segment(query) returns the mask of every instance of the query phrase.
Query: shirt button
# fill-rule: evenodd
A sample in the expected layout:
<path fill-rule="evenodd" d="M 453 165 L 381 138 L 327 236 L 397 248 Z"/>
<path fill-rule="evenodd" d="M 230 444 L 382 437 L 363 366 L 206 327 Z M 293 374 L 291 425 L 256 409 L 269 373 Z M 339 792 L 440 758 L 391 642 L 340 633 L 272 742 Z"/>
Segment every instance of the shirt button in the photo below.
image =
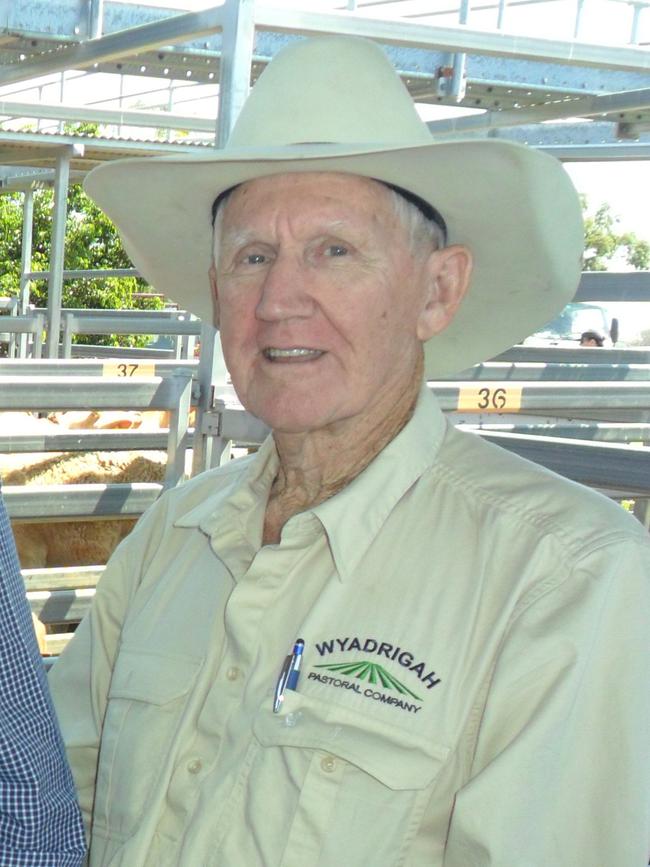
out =
<path fill-rule="evenodd" d="M 323 771 L 327 773 L 332 773 L 335 769 L 336 763 L 334 757 L 330 756 L 327 756 L 322 759 L 320 764 Z"/>
<path fill-rule="evenodd" d="M 194 759 L 187 763 L 187 771 L 191 774 L 195 774 L 199 773 L 202 767 L 202 763 L 200 759 Z"/>
<path fill-rule="evenodd" d="M 232 682 L 237 680 L 240 676 L 241 672 L 239 668 L 233 666 L 228 668 L 226 672 L 226 678 Z"/>

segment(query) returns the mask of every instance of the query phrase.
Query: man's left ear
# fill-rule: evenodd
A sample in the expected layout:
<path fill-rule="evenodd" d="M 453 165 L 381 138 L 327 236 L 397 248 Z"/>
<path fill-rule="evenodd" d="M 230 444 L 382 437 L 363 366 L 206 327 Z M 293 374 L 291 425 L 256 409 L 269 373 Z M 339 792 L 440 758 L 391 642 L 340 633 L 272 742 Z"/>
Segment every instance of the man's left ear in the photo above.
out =
<path fill-rule="evenodd" d="M 444 330 L 453 318 L 464 296 L 469 284 L 473 262 L 469 249 L 461 245 L 453 245 L 433 252 L 427 261 L 428 293 L 417 321 L 417 338 L 423 342 Z"/>

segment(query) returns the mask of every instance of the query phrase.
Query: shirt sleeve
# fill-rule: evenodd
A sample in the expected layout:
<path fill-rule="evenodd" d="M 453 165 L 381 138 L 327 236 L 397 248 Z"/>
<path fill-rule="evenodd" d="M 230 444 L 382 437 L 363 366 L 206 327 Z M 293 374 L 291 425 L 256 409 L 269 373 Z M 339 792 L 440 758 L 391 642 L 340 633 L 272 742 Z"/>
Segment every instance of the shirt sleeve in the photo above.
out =
<path fill-rule="evenodd" d="M 38 649 L 6 510 L 0 494 L 0 864 L 10 867 L 76 867 L 82 863 L 85 851 L 84 835 L 71 777 L 53 711 L 44 670 Z"/>
<path fill-rule="evenodd" d="M 650 802 L 650 644 L 650 553 L 645 542 L 629 541 L 608 544 L 582 558 L 567 580 L 550 591 L 538 590 L 515 614 L 496 661 L 478 733 L 470 781 L 457 793 L 449 834 L 444 867 L 643 867 L 648 864 Z"/>
<path fill-rule="evenodd" d="M 164 520 L 163 516 L 165 499 L 164 495 L 142 517 L 132 532 L 118 547 L 112 556 L 99 582 L 92 606 L 59 659 L 51 669 L 48 680 L 74 780 L 87 834 L 90 829 L 94 798 L 96 772 L 103 721 L 107 705 L 112 671 L 118 648 L 123 622 L 144 570 L 143 563 L 149 551 L 156 546 Z"/>
<path fill-rule="evenodd" d="M 48 675 L 55 708 L 61 729 L 87 833 L 89 832 L 94 798 L 95 774 L 98 757 L 102 722 L 106 706 L 112 668 L 120 633 L 120 615 L 123 613 L 118 588 L 125 582 L 122 561 L 119 557 L 102 576 L 91 610 L 77 629 L 74 636 Z"/>

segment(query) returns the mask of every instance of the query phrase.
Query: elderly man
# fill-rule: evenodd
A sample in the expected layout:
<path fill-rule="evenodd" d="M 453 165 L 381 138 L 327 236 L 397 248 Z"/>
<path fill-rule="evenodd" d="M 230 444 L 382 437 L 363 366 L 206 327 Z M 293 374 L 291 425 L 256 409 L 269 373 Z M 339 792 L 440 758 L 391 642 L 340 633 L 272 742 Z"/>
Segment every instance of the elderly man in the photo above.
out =
<path fill-rule="evenodd" d="M 76 867 L 83 862 L 85 851 L 82 823 L 45 679 L 45 674 L 38 649 L 6 510 L 0 492 L 0 864 L 7 867 Z"/>
<path fill-rule="evenodd" d="M 550 867 L 642 867 L 648 847 L 647 665 L 648 539 L 640 524 L 607 500 L 456 430 L 445 420 L 422 379 L 488 357 L 544 323 L 568 300 L 578 281 L 582 232 L 577 197 L 559 164 L 542 153 L 498 142 L 433 143 L 392 67 L 377 47 L 362 40 L 316 38 L 291 45 L 269 66 L 246 103 L 227 148 L 202 160 L 129 161 L 99 168 L 87 180 L 87 189 L 117 221 L 134 262 L 154 284 L 205 316 L 209 308 L 208 276 L 227 365 L 242 404 L 273 429 L 258 454 L 204 474 L 163 496 L 116 552 L 99 587 L 93 610 L 50 677 L 91 838 L 91 866 L 385 867 Z"/>

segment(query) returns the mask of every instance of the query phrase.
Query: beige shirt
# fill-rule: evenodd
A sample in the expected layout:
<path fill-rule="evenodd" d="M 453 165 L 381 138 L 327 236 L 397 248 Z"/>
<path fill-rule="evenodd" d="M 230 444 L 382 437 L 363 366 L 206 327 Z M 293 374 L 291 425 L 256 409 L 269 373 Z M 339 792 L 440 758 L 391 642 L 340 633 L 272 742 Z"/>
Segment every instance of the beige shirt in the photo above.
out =
<path fill-rule="evenodd" d="M 448 425 L 425 388 L 411 421 L 355 481 L 333 498 L 287 522 L 279 545 L 260 546 L 264 508 L 278 462 L 271 439 L 256 455 L 202 475 L 162 497 L 117 550 L 99 586 L 92 612 L 49 677 L 84 811 L 92 820 L 91 867 L 435 867 L 643 867 L 648 855 L 648 719 L 649 549 L 646 531 L 617 505 Z M 271 708 L 281 663 L 298 637 L 306 642 L 298 689 L 288 690 L 279 714 Z"/>

